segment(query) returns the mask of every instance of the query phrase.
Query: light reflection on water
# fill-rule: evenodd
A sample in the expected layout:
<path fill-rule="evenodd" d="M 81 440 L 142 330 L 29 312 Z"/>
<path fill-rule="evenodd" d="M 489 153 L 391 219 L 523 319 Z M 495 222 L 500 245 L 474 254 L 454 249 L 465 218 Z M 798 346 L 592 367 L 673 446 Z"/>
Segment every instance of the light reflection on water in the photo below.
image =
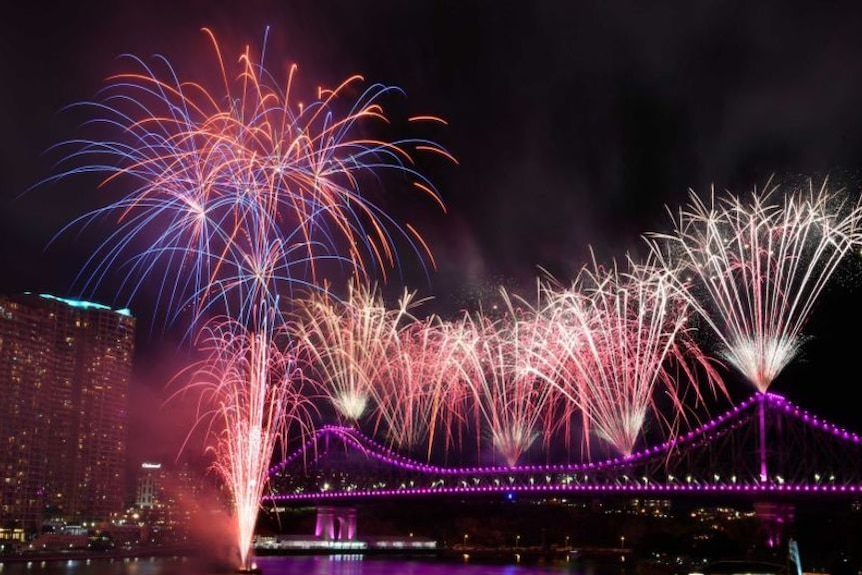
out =
<path fill-rule="evenodd" d="M 78 560 L 13 562 L 0 564 L 0 575 L 208 575 L 207 570 L 193 565 L 190 559 L 184 558 L 166 558 L 146 557 L 144 558 L 98 559 L 82 559 Z"/>
<path fill-rule="evenodd" d="M 259 557 L 256 561 L 264 575 L 544 575 L 621 575 L 621 571 L 612 567 L 599 565 L 561 563 L 546 565 L 459 563 L 439 561 L 433 559 L 373 558 L 356 555 Z M 0 564 L 0 575 L 233 575 L 230 571 L 218 570 L 197 559 L 191 558 L 146 558 L 52 561 L 38 561 Z"/>

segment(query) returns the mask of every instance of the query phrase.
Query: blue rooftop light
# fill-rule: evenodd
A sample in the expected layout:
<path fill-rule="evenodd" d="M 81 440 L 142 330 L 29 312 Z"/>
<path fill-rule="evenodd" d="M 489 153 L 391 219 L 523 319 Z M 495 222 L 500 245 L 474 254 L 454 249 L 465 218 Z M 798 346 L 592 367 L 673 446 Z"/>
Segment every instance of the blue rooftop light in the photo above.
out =
<path fill-rule="evenodd" d="M 113 311 L 121 315 L 132 317 L 131 309 L 125 308 L 114 310 L 108 306 L 103 304 L 81 300 L 64 298 L 45 293 L 39 293 L 39 297 L 60 302 L 73 307 L 86 310 L 98 310 Z M 31 292 L 23 292 L 27 295 L 31 294 Z"/>

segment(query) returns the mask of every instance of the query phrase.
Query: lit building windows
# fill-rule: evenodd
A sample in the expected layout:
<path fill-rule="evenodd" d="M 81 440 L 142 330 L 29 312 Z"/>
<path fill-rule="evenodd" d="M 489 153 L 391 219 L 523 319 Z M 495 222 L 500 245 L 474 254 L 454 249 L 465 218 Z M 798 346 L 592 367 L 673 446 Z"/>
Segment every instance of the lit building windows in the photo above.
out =
<path fill-rule="evenodd" d="M 8 405 L 0 422 L 0 438 L 5 438 L 10 448 L 0 451 L 0 468 L 5 471 L 4 484 L 15 486 L 0 490 L 0 521 L 15 520 L 37 526 L 46 507 L 71 519 L 80 521 L 106 518 L 123 509 L 124 487 L 123 475 L 126 441 L 126 409 L 134 346 L 135 321 L 127 310 L 114 311 L 103 305 L 60 298 L 46 294 L 25 294 L 20 296 L 0 297 L 0 394 Z"/>

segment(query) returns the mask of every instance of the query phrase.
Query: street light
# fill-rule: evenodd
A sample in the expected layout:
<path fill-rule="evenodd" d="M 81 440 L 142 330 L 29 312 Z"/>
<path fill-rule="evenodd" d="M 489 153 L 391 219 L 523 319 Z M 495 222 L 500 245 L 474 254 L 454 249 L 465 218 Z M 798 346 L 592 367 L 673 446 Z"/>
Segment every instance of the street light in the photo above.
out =
<path fill-rule="evenodd" d="M 520 546 L 519 545 L 520 535 L 516 535 L 516 548 Z"/>
<path fill-rule="evenodd" d="M 624 549 L 625 547 L 625 536 L 621 536 L 620 538 L 621 544 L 621 549 Z"/>
<path fill-rule="evenodd" d="M 464 544 L 465 548 L 467 546 L 468 534 L 465 533 L 464 536 Z"/>

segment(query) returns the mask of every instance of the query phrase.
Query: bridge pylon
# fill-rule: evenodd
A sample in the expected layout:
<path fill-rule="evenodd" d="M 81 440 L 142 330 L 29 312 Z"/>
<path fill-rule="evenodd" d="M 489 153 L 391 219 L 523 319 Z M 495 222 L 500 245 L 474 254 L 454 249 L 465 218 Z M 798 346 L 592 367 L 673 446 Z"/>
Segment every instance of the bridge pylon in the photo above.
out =
<path fill-rule="evenodd" d="M 314 536 L 326 541 L 355 541 L 357 534 L 357 511 L 355 507 L 319 506 L 318 505 Z"/>

